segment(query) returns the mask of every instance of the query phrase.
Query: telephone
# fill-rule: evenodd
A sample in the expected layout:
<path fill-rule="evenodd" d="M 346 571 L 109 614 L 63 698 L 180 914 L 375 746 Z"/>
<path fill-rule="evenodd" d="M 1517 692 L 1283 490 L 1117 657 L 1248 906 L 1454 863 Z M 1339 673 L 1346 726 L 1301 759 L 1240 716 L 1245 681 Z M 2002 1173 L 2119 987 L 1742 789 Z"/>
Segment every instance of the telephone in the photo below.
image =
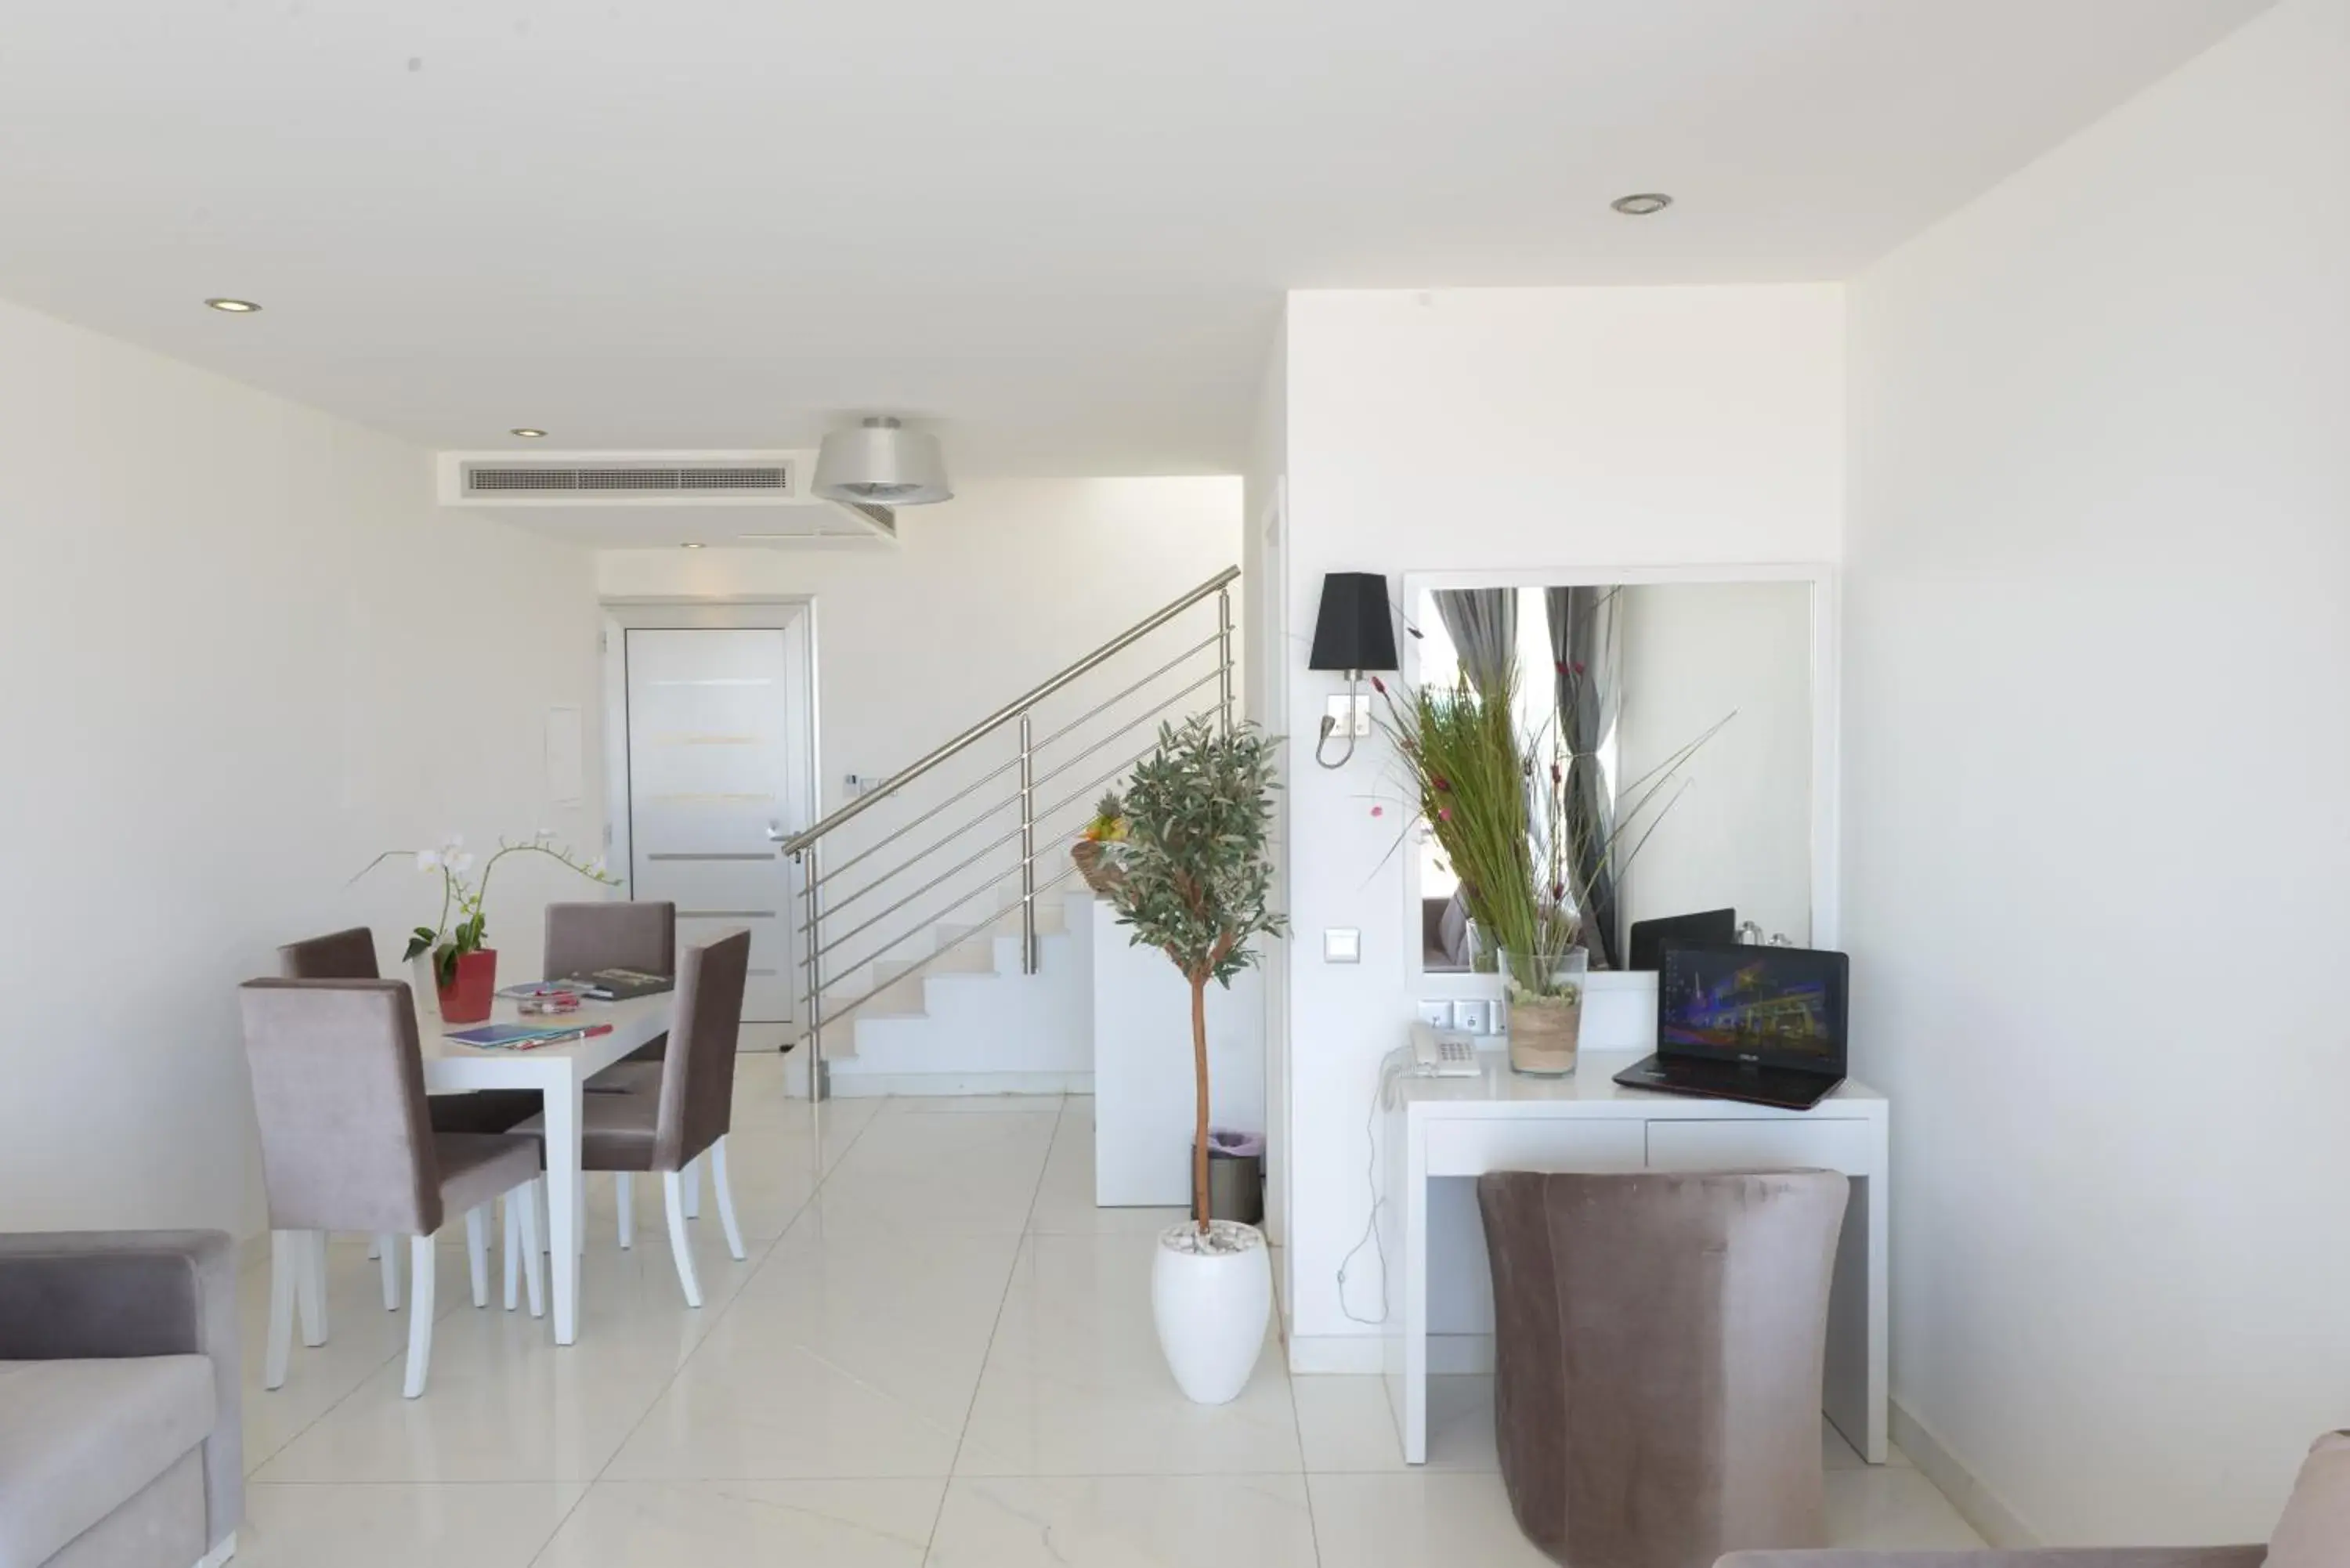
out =
<path fill-rule="evenodd" d="M 1477 1076 L 1481 1072 L 1473 1044 L 1466 1034 L 1452 1031 L 1439 1031 L 1423 1023 L 1413 1023 L 1411 1036 L 1415 1069 L 1422 1075 L 1440 1076 Z"/>

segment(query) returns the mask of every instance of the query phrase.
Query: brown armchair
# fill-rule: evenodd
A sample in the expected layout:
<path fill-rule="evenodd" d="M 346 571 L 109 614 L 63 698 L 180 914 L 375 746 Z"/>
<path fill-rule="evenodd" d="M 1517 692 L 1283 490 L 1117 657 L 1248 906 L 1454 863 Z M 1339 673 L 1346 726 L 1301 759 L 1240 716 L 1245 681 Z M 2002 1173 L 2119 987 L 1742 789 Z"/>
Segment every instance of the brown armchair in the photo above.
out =
<path fill-rule="evenodd" d="M 1850 1549 L 1796 1551 L 1738 1552 L 1721 1558 L 1715 1568 L 2261 1568 L 2268 1554 L 2266 1546 L 2144 1548 L 2090 1548 L 2003 1551 L 1916 1552 Z"/>

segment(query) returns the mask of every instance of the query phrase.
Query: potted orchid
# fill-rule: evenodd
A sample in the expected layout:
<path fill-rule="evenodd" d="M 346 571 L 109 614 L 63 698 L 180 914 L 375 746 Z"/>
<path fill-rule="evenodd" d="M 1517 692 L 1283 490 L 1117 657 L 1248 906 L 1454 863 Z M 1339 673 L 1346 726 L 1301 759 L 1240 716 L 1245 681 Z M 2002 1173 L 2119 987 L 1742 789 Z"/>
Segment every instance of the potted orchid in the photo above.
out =
<path fill-rule="evenodd" d="M 482 864 L 478 880 L 469 879 L 476 862 L 461 835 L 452 833 L 436 847 L 421 850 L 388 850 L 375 858 L 359 876 L 390 859 L 411 857 L 418 871 L 440 875 L 443 899 L 436 924 L 413 929 L 403 956 L 412 962 L 429 954 L 442 1018 L 448 1023 L 478 1023 L 489 1017 L 495 991 L 495 950 L 486 947 L 485 901 L 491 877 L 499 862 L 512 854 L 541 854 L 600 885 L 618 886 L 619 879 L 609 875 L 601 857 L 582 860 L 570 847 L 555 846 L 551 830 L 543 829 L 526 841 L 504 841 Z"/>

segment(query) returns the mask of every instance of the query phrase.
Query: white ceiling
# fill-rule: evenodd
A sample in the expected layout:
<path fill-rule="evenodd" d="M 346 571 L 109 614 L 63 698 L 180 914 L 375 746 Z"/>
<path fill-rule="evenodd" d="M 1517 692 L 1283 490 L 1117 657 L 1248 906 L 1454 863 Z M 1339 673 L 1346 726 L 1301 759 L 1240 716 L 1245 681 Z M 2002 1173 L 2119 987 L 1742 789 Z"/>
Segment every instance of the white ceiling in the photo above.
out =
<path fill-rule="evenodd" d="M 1146 6 L 1103 0 L 87 0 L 11 8 L 0 42 L 0 294 L 438 447 L 493 447 L 514 424 L 546 427 L 561 447 L 804 447 L 845 411 L 892 410 L 934 421 L 961 474 L 1230 472 L 1239 464 L 1280 291 L 1286 287 L 1787 280 L 1845 276 L 2265 7 L 2267 0 L 1210 0 Z M 1606 202 L 1647 189 L 1679 198 L 1661 218 L 1625 220 Z M 264 314 L 234 318 L 199 307 L 211 294 L 259 299 Z"/>

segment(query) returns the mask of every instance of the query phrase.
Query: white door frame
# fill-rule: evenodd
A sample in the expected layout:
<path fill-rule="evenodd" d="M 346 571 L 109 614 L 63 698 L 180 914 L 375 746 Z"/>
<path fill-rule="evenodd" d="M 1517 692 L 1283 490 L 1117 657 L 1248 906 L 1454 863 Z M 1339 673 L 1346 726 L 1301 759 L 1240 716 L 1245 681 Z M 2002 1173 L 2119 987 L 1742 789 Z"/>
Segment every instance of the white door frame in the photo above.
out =
<path fill-rule="evenodd" d="M 687 598 L 670 597 L 617 597 L 601 599 L 607 821 L 604 835 L 608 864 L 629 897 L 634 897 L 630 832 L 628 708 L 624 632 L 630 629 L 776 629 L 785 633 L 787 667 L 801 688 L 791 738 L 805 763 L 801 776 L 788 781 L 786 830 L 797 831 L 814 824 L 821 801 L 816 607 L 810 596 L 779 596 L 733 599 Z M 798 1012 L 801 951 L 797 918 L 784 919 L 794 1017 Z M 743 1047 L 780 1049 L 790 1043 L 797 1024 L 782 1025 L 776 1039 L 753 1038 L 755 1026 L 746 1026 Z"/>

